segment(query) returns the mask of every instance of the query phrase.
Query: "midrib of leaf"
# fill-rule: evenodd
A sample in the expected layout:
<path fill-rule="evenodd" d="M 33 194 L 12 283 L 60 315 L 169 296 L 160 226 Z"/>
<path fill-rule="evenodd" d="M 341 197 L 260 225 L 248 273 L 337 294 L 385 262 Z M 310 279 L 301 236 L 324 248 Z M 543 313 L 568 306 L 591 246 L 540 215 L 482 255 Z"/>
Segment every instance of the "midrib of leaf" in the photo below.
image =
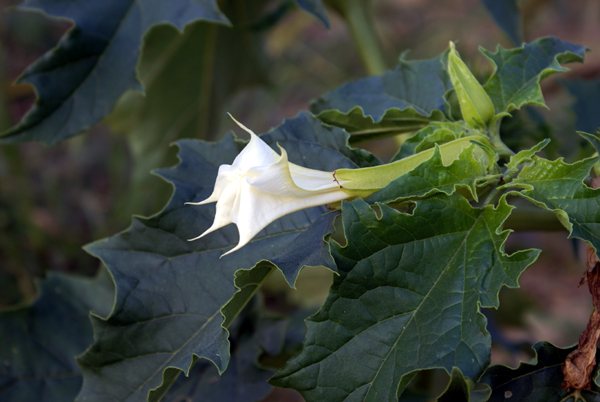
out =
<path fill-rule="evenodd" d="M 408 314 L 413 314 L 404 327 L 404 328 L 408 327 L 411 322 L 422 305 L 429 298 L 430 294 L 437 285 L 440 279 L 457 256 L 461 248 L 464 248 L 464 257 L 466 262 L 466 256 L 467 248 L 465 244 L 470 233 L 483 216 L 483 211 L 475 220 L 469 230 L 462 232 L 456 232 L 446 233 L 443 237 L 460 234 L 464 234 L 464 237 L 456 251 L 443 270 L 441 270 L 438 277 L 427 293 L 419 304 L 412 312 L 408 312 L 404 314 L 394 316 L 378 322 L 377 324 Z M 375 382 L 379 374 L 381 369 L 387 361 L 391 353 L 395 350 L 397 345 L 405 331 L 405 329 L 403 329 L 400 335 L 390 349 L 370 384 Z M 462 311 L 464 312 L 464 296 L 466 292 L 464 291 L 465 283 L 466 267 L 463 268 L 463 303 L 463 307 Z M 403 247 L 415 242 L 422 242 L 431 239 L 431 237 L 421 239 L 410 242 L 403 243 Z M 369 327 L 353 336 L 353 339 L 362 333 L 372 328 L 373 327 Z M 371 386 L 364 398 L 368 397 L 372 388 Z M 460 327 L 461 331 L 461 343 L 463 334 L 462 331 L 463 327 L 461 323 Z M 489 233 L 489 228 L 484 218 L 484 223 Z M 459 211 L 466 215 L 472 218 L 472 217 L 464 211 Z M 378 253 L 385 249 L 385 247 L 377 252 Z M 417 330 L 420 328 L 416 325 Z M 443 236 L 435 236 L 435 238 Z M 388 245 L 387 248 L 392 246 Z M 476 356 L 476 353 L 472 353 Z M 418 361 L 418 355 L 416 360 Z"/>
<path fill-rule="evenodd" d="M 153 377 L 159 373 L 165 371 L 164 365 L 171 361 L 172 361 L 173 357 L 179 353 L 182 349 L 190 343 L 192 339 L 193 339 L 220 313 L 220 309 L 207 319 L 206 322 L 185 342 L 184 342 L 180 348 L 173 352 L 169 352 L 170 356 L 165 362 L 159 369 L 154 371 L 151 376 L 144 381 L 140 383 L 140 385 L 129 394 L 127 395 L 126 399 L 127 399 L 137 392 L 145 385 L 149 382 L 149 379 Z M 131 360 L 134 358 L 128 358 L 121 360 L 124 361 Z M 156 355 L 159 353 L 154 353 L 150 355 Z M 136 356 L 137 359 L 141 356 Z M 155 319 L 148 321 L 153 321 L 157 319 Z"/>

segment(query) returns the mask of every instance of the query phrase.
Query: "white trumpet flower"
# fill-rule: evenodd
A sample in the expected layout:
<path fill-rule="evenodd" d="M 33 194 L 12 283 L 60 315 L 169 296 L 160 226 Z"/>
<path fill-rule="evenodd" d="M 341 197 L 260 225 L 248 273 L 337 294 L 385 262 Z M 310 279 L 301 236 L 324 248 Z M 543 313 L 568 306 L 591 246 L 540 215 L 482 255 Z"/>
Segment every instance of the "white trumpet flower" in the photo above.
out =
<path fill-rule="evenodd" d="M 239 244 L 222 256 L 231 253 L 246 245 L 255 235 L 272 222 L 285 215 L 306 208 L 337 202 L 350 197 L 346 192 L 342 191 L 332 172 L 327 172 L 305 168 L 289 162 L 286 151 L 280 146 L 280 156 L 255 134 L 232 117 L 235 122 L 252 136 L 250 141 L 230 165 L 224 164 L 219 167 L 214 190 L 210 197 L 200 202 L 189 202 L 185 204 L 198 205 L 216 202 L 216 214 L 212 226 L 199 236 L 190 240 L 196 240 L 233 222 L 237 225 L 239 233 Z"/>

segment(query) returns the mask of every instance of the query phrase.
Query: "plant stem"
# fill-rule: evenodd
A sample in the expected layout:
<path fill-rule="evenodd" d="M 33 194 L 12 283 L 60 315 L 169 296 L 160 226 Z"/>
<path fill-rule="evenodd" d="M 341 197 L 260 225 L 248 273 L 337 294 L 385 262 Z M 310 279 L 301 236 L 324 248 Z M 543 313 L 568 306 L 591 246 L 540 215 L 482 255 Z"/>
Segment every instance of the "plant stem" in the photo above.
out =
<path fill-rule="evenodd" d="M 368 1 L 362 0 L 330 0 L 329 4 L 345 19 L 350 30 L 354 41 L 355 46 L 369 75 L 379 75 L 386 71 L 387 67 L 382 53 L 380 43 L 377 36 L 368 4 Z"/>

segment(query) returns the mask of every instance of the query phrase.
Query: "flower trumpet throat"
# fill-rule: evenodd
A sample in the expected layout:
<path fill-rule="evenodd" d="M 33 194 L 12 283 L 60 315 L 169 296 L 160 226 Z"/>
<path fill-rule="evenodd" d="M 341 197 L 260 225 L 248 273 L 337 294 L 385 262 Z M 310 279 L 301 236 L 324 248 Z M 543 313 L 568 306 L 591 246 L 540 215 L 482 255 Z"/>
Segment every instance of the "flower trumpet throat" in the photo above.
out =
<path fill-rule="evenodd" d="M 233 222 L 237 225 L 239 233 L 239 244 L 227 252 L 223 256 L 241 248 L 270 223 L 283 216 L 302 209 L 336 202 L 348 198 L 347 194 L 341 190 L 338 184 L 334 181 L 332 172 L 327 172 L 305 168 L 289 162 L 286 151 L 280 146 L 280 156 L 255 134 L 232 117 L 235 122 L 252 136 L 250 141 L 230 165 L 220 165 L 213 193 L 205 200 L 198 202 L 189 202 L 185 204 L 198 205 L 216 202 L 216 214 L 212 226 L 199 236 L 190 240 L 196 240 Z"/>
<path fill-rule="evenodd" d="M 470 125 L 476 128 L 486 128 L 495 116 L 495 111 L 493 103 L 485 90 L 462 60 L 456 50 L 453 42 L 450 42 L 450 51 L 448 57 L 448 71 L 451 81 L 454 86 L 464 120 Z"/>

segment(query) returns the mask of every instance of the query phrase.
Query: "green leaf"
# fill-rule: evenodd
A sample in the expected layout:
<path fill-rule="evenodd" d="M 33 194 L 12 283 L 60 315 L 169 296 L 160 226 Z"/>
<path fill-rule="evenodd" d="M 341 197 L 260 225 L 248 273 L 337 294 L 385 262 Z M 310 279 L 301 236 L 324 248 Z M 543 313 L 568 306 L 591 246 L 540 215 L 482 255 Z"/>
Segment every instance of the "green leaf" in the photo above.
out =
<path fill-rule="evenodd" d="M 472 128 L 462 120 L 457 122 L 434 122 L 422 129 L 418 131 L 404 142 L 396 155 L 392 158 L 392 162 L 401 159 L 405 158 L 417 153 L 433 147 L 436 144 L 440 145 L 453 140 L 468 136 L 480 134 L 478 130 Z"/>
<path fill-rule="evenodd" d="M 573 106 L 573 110 L 576 116 L 576 122 L 575 124 L 576 130 L 590 133 L 594 133 L 600 129 L 600 116 L 597 112 L 600 101 L 600 78 L 593 80 L 583 80 L 561 81 L 562 83 L 576 100 Z"/>
<path fill-rule="evenodd" d="M 501 1 L 493 0 L 481 0 L 484 5 L 501 29 L 506 33 L 513 43 L 513 44 L 518 46 L 523 43 L 522 20 L 517 0 L 505 0 Z"/>
<path fill-rule="evenodd" d="M 519 48 L 505 50 L 499 45 L 495 54 L 480 47 L 480 51 L 495 65 L 495 72 L 484 86 L 494 105 L 497 113 L 509 112 L 514 109 L 518 109 L 529 104 L 545 106 L 544 100 L 539 83 L 542 79 L 557 72 L 570 71 L 560 65 L 575 61 L 583 62 L 586 48 L 582 46 L 550 37 L 538 39 Z"/>
<path fill-rule="evenodd" d="M 91 244 L 86 249 L 103 260 L 111 272 L 117 286 L 117 302 L 108 320 L 93 319 L 96 342 L 79 360 L 85 380 L 79 400 L 88 402 L 113 398 L 120 401 L 145 401 L 149 392 L 162 384 L 164 370 L 165 383 L 173 381 L 177 369 L 187 373 L 193 356 L 213 361 L 220 372 L 224 372 L 229 360 L 229 345 L 221 311 L 227 304 L 226 319 L 232 320 L 248 301 L 256 287 L 274 267 L 272 262 L 285 253 L 290 259 L 284 273 L 294 280 L 287 270 L 298 272 L 305 263 L 332 264 L 324 253 L 328 245 L 319 236 L 312 236 L 312 242 L 296 241 L 301 233 L 319 220 L 326 209 L 322 207 L 308 209 L 285 216 L 269 225 L 242 249 L 223 258 L 218 257 L 238 242 L 237 228 L 232 224 L 193 242 L 187 241 L 210 226 L 214 218 L 215 205 L 183 206 L 185 201 L 197 201 L 208 197 L 212 191 L 219 165 L 231 163 L 244 144 L 229 134 L 222 142 L 214 143 L 186 140 L 179 142 L 181 163 L 174 168 L 159 171 L 160 175 L 175 185 L 175 194 L 162 212 L 151 218 L 134 218 L 130 228 L 114 237 Z M 261 138 L 273 148 L 278 144 L 285 148 L 292 163 L 332 172 L 338 167 L 365 167 L 380 161 L 364 151 L 352 150 L 347 147 L 347 134 L 338 128 L 328 127 L 307 113 L 302 113 Z M 241 292 L 230 302 L 237 290 L 234 284 L 234 273 L 240 269 L 249 270 L 259 261 L 254 270 L 240 272 L 237 276 L 250 276 L 246 282 L 235 280 Z M 334 230 L 320 227 L 322 233 Z"/>
<path fill-rule="evenodd" d="M 584 184 L 583 180 L 588 177 L 591 169 L 598 158 L 591 158 L 579 161 L 571 165 L 566 163 L 561 159 L 550 161 L 534 156 L 531 165 L 525 166 L 518 176 L 510 183 L 505 186 L 521 188 L 520 192 L 513 192 L 556 214 L 561 223 L 570 231 L 570 236 L 584 240 L 593 246 L 596 251 L 600 250 L 600 211 L 597 207 L 600 200 L 600 189 L 592 189 Z"/>
<path fill-rule="evenodd" d="M 164 3 L 151 0 L 112 0 L 68 3 L 58 0 L 27 0 L 18 8 L 39 10 L 56 17 L 71 19 L 75 25 L 61 40 L 58 46 L 29 67 L 19 79 L 18 83 L 29 83 L 35 86 L 38 96 L 36 103 L 17 126 L 12 128 L 0 138 L 0 142 L 40 141 L 52 145 L 82 132 L 109 114 L 118 98 L 128 89 L 143 90 L 135 73 L 143 35 L 153 24 L 170 23 L 180 29 L 191 20 L 201 19 L 227 24 L 227 20 L 217 7 L 215 0 L 174 0 Z"/>
<path fill-rule="evenodd" d="M 271 391 L 272 387 L 266 382 L 275 371 L 260 367 L 257 360 L 263 351 L 271 355 L 279 354 L 283 343 L 287 321 L 282 319 L 262 317 L 256 317 L 247 308 L 245 312 L 237 318 L 230 330 L 231 354 L 231 360 L 227 370 L 221 376 L 215 366 L 207 362 L 197 362 L 191 370 L 188 378 L 180 376 L 163 399 L 166 402 L 176 402 L 196 400 L 206 402 L 246 402 L 259 401 Z"/>
<path fill-rule="evenodd" d="M 539 250 L 521 251 L 509 256 L 504 253 L 503 246 L 509 231 L 499 232 L 512 207 L 502 197 L 497 207 L 474 208 L 462 197 L 441 195 L 417 202 L 413 215 L 402 213 L 379 203 L 380 217 L 362 199 L 343 203 L 342 213 L 347 245 L 343 247 L 333 241 L 331 247 L 338 270 L 328 298 L 319 312 L 307 321 L 308 333 L 301 353 L 292 359 L 270 380 L 273 385 L 298 389 L 308 402 L 317 401 L 396 401 L 406 383 L 402 378 L 415 371 L 433 368 L 444 368 L 449 372 L 456 366 L 469 378 L 477 378 L 489 363 L 490 337 L 485 328 L 487 322 L 478 307 L 498 307 L 498 292 L 502 286 L 518 287 L 517 278 L 538 256 Z"/>
<path fill-rule="evenodd" d="M 486 178 L 489 169 L 483 161 L 474 159 L 473 150 L 476 145 L 474 144 L 464 149 L 458 157 L 449 166 L 445 166 L 442 161 L 442 157 L 438 145 L 430 159 L 422 163 L 413 170 L 401 176 L 379 191 L 367 197 L 365 201 L 369 203 L 379 202 L 384 203 L 424 197 L 441 192 L 450 195 L 460 187 L 466 189 L 466 193 L 477 200 L 477 182 Z"/>
<path fill-rule="evenodd" d="M 549 402 L 570 401 L 576 402 L 572 398 L 568 398 L 569 392 L 561 387 L 563 380 L 562 368 L 567 356 L 575 347 L 561 349 L 546 341 L 534 345 L 536 356 L 531 363 L 521 363 L 518 368 L 514 369 L 502 365 L 489 367 L 479 381 L 492 387 L 492 393 L 489 402 L 504 402 L 508 400 L 512 402 L 539 401 Z M 583 401 L 600 401 L 600 394 L 596 393 L 599 387 L 595 386 L 593 391 L 580 391 Z"/>
<path fill-rule="evenodd" d="M 81 354 L 93 341 L 93 333 L 89 318 L 89 311 L 93 310 L 96 314 L 105 315 L 109 313 L 114 297 L 113 285 L 107 273 L 101 273 L 94 279 L 51 273 L 48 278 L 40 282 L 40 297 L 32 304 L 0 312 L 0 363 L 2 367 L 0 374 L 0 400 L 8 401 L 72 402 L 82 385 L 81 373 L 74 356 Z"/>
<path fill-rule="evenodd" d="M 449 77 L 442 64 L 442 59 L 448 56 L 444 53 L 430 60 L 406 61 L 402 58 L 396 68 L 381 75 L 366 78 L 347 84 L 324 95 L 313 102 L 310 109 L 324 122 L 344 128 L 354 136 L 369 137 L 388 135 L 392 133 L 415 132 L 432 121 L 444 120 L 445 101 L 444 96 L 452 87 Z"/>
<path fill-rule="evenodd" d="M 506 165 L 507 170 L 507 174 L 514 173 L 518 171 L 519 166 L 525 163 L 531 162 L 534 155 L 539 152 L 543 149 L 550 143 L 550 139 L 545 139 L 530 149 L 521 151 L 511 157 L 509 161 Z"/>
<path fill-rule="evenodd" d="M 488 400 L 491 394 L 491 389 L 485 384 L 476 384 L 468 378 L 465 378 L 461 371 L 457 368 L 453 368 L 451 374 L 451 378 L 447 388 L 441 396 L 437 400 L 437 402 L 458 402 L 462 401 L 467 402 L 483 402 Z"/>

